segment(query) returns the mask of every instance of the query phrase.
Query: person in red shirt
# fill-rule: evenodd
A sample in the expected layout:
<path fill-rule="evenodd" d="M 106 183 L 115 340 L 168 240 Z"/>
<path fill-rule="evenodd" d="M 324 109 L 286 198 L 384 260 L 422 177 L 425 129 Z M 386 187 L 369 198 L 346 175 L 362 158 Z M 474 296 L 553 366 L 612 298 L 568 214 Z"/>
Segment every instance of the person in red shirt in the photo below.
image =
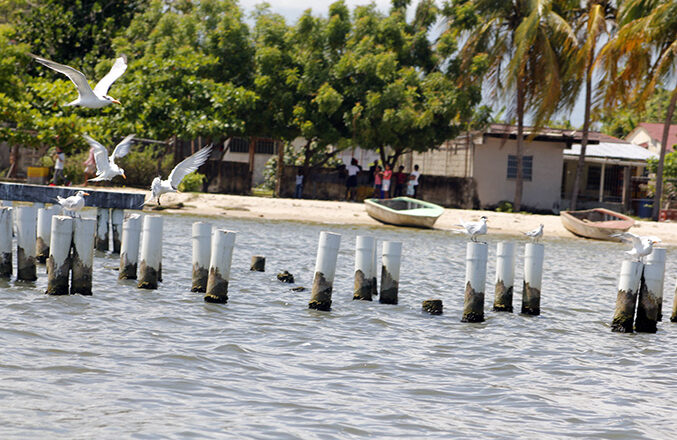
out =
<path fill-rule="evenodd" d="M 404 166 L 400 166 L 397 172 L 394 173 L 395 185 L 394 197 L 396 197 L 404 195 L 405 188 L 407 181 L 408 175 L 404 171 Z"/>

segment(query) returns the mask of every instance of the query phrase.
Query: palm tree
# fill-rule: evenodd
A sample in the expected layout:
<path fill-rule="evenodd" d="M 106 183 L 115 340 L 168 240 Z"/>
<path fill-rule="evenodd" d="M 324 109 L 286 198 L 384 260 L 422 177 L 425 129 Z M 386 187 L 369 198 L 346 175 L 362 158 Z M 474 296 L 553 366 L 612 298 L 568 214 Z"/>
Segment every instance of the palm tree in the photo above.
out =
<path fill-rule="evenodd" d="M 567 58 L 572 56 L 575 35 L 559 9 L 566 2 L 549 0 L 455 0 L 445 10 L 447 18 L 445 31 L 461 37 L 465 42 L 460 51 L 461 69 L 469 70 L 479 55 L 485 55 L 490 64 L 487 80 L 494 96 L 508 92 L 515 92 L 509 104 L 512 113 L 516 116 L 518 129 L 516 154 L 517 172 L 513 205 L 515 210 L 521 210 L 523 183 L 524 118 L 528 114 L 532 115 L 535 127 L 540 127 L 562 104 L 563 81 Z"/>
<path fill-rule="evenodd" d="M 658 85 L 665 85 L 674 79 L 677 69 L 677 2 L 661 0 L 627 0 L 621 4 L 618 16 L 620 29 L 604 54 L 609 75 L 613 79 L 612 86 L 608 91 L 607 104 L 622 100 L 629 100 L 641 108 Z M 671 93 L 665 121 L 659 158 L 656 175 L 656 185 L 653 206 L 652 218 L 657 221 L 663 189 L 663 175 L 664 161 L 670 124 L 677 104 L 677 85 Z"/>

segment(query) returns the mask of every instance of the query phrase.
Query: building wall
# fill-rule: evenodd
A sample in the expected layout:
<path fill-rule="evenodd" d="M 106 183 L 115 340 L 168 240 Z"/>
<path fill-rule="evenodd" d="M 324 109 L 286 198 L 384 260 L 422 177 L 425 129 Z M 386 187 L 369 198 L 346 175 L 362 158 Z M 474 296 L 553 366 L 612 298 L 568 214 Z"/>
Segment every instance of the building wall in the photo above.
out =
<path fill-rule="evenodd" d="M 654 141 L 643 127 L 638 127 L 628 135 L 625 140 L 632 143 L 643 146 L 646 145 L 646 148 L 651 152 L 658 154 L 660 154 L 660 142 Z"/>
<path fill-rule="evenodd" d="M 415 164 L 419 164 L 419 171 L 423 174 L 435 176 L 462 177 L 471 177 L 472 163 L 472 153 L 473 145 L 468 146 L 464 143 L 455 144 L 453 141 L 447 141 L 437 149 L 422 153 L 414 153 L 403 160 L 407 172 L 411 172 Z M 411 162 L 411 170 L 406 166 L 409 162 L 409 157 Z"/>
<path fill-rule="evenodd" d="M 533 156 L 533 172 L 531 181 L 523 180 L 522 206 L 542 210 L 550 210 L 554 208 L 559 208 L 562 179 L 564 143 L 535 141 L 524 143 L 524 156 Z M 486 138 L 483 144 L 475 147 L 473 175 L 477 184 L 477 190 L 482 208 L 494 205 L 502 201 L 513 201 L 515 193 L 515 180 L 507 178 L 508 155 L 515 155 L 516 147 L 516 140 L 506 140 L 494 138 Z"/>

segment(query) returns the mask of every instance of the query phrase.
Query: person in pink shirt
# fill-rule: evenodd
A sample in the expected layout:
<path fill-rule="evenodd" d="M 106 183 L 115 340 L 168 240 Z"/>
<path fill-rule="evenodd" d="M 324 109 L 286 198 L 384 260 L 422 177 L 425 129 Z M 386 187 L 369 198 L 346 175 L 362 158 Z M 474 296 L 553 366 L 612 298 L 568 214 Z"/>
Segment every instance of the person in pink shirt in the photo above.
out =
<path fill-rule="evenodd" d="M 381 199 L 385 198 L 389 198 L 390 187 L 392 175 L 392 171 L 390 165 L 386 163 L 385 170 L 382 174 L 381 198 Z"/>
<path fill-rule="evenodd" d="M 382 175 L 381 167 L 377 165 L 376 166 L 373 173 L 374 181 L 374 197 L 379 198 L 381 198 Z"/>

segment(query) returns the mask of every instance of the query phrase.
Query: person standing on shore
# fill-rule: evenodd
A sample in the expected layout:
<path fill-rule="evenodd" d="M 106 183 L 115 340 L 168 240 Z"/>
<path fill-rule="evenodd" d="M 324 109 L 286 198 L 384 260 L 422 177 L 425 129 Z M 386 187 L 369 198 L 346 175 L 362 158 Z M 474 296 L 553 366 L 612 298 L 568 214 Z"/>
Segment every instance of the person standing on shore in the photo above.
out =
<path fill-rule="evenodd" d="M 386 163 L 385 168 L 382 176 L 381 197 L 379 198 L 383 199 L 386 198 L 390 198 L 390 187 L 392 175 L 392 171 L 390 165 Z"/>
<path fill-rule="evenodd" d="M 295 195 L 293 197 L 298 199 L 302 198 L 303 186 L 304 175 L 303 170 L 302 168 L 298 168 L 296 178 Z"/>
<path fill-rule="evenodd" d="M 411 174 L 410 176 L 414 178 L 413 189 L 414 193 L 413 194 L 414 197 L 417 197 L 418 194 L 419 178 L 421 174 L 419 171 L 419 165 L 415 164 L 417 165 L 414 165 L 414 170 Z"/>
<path fill-rule="evenodd" d="M 381 168 L 379 165 L 375 165 L 375 168 L 373 172 L 374 190 L 374 192 L 373 196 L 377 198 L 381 198 L 382 175 L 383 175 Z"/>
<path fill-rule="evenodd" d="M 59 146 L 55 146 L 55 153 L 53 154 L 54 164 L 54 173 L 52 183 L 54 185 L 58 185 L 60 181 L 64 180 L 63 172 L 65 164 L 66 157 L 65 155 Z"/>
<path fill-rule="evenodd" d="M 393 177 L 395 181 L 395 186 L 394 197 L 402 196 L 405 192 L 405 188 L 408 176 L 404 171 L 404 166 L 399 166 L 398 171 L 394 173 Z"/>
<path fill-rule="evenodd" d="M 352 157 L 350 165 L 347 166 L 346 169 L 348 173 L 348 177 L 346 181 L 346 194 L 345 199 L 348 201 L 354 201 L 356 197 L 357 193 L 356 189 L 357 185 L 357 174 L 362 170 L 358 163 L 357 159 L 353 158 Z"/>

